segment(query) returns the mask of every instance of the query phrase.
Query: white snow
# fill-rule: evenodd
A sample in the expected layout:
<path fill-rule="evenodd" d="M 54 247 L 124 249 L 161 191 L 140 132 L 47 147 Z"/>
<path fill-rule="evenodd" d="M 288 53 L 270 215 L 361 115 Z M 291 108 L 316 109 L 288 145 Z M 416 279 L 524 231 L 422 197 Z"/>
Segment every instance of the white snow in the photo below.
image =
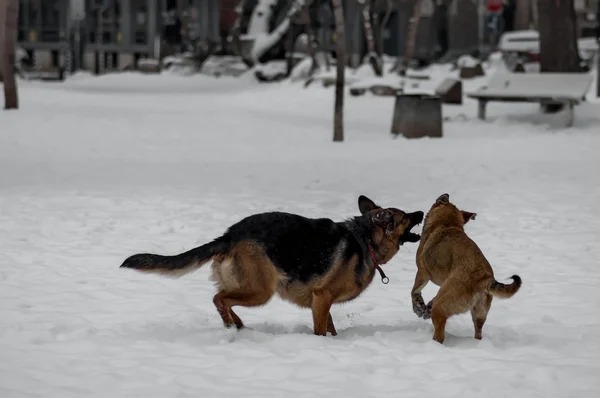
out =
<path fill-rule="evenodd" d="M 457 65 L 460 67 L 476 67 L 479 62 L 479 60 L 469 55 L 462 55 L 457 61 Z"/>
<path fill-rule="evenodd" d="M 390 139 L 393 98 L 346 96 L 346 142 L 332 143 L 333 90 L 314 85 L 304 90 L 301 83 L 256 84 L 252 76 L 214 78 L 122 73 L 98 78 L 82 75 L 62 83 L 20 82 L 21 111 L 0 113 L 0 398 L 162 397 L 595 397 L 600 386 L 600 174 L 600 104 L 592 98 L 576 108 L 575 127 L 562 131 L 562 115 L 540 115 L 535 104 L 489 104 L 489 122 L 476 120 L 476 103 L 467 99 L 462 107 L 445 107 L 444 139 Z M 517 272 L 525 281 L 520 292 L 509 300 L 494 300 L 482 341 L 475 341 L 469 314 L 450 318 L 444 347 L 432 341 L 432 324 L 413 315 L 409 294 L 414 278 L 416 244 L 407 244 L 385 268 L 391 283 L 383 286 L 378 279 L 355 301 L 332 308 L 339 336 L 313 337 L 311 313 L 275 298 L 264 307 L 236 310 L 249 328 L 239 332 L 224 329 L 212 302 L 213 290 L 208 267 L 177 280 L 117 268 L 126 257 L 137 252 L 177 253 L 209 241 L 242 217 L 261 211 L 280 210 L 340 220 L 357 214 L 357 196 L 365 193 L 383 206 L 426 211 L 438 195 L 446 191 L 460 208 L 479 213 L 467 230 L 490 261 L 500 282 Z M 437 288 L 430 284 L 424 291 L 425 300 L 432 298 Z M 465 82 L 472 88 L 485 82 L 487 77 Z"/>

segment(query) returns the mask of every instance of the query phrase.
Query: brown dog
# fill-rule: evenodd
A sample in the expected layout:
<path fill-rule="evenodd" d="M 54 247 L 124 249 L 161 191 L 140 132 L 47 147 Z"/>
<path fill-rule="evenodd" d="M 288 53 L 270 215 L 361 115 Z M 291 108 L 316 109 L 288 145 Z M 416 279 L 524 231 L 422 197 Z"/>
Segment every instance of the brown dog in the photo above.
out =
<path fill-rule="evenodd" d="M 445 337 L 445 325 L 448 318 L 454 315 L 470 311 L 475 329 L 474 339 L 482 339 L 482 329 L 491 306 L 493 296 L 504 298 L 512 297 L 521 287 L 521 278 L 517 275 L 512 275 L 513 283 L 506 285 L 496 281 L 492 268 L 479 248 L 464 232 L 464 225 L 470 220 L 475 218 L 476 214 L 459 210 L 454 204 L 450 203 L 448 194 L 443 194 L 436 201 L 425 218 L 422 234 L 416 257 L 417 273 L 412 291 L 413 312 L 427 320 L 431 317 L 435 330 L 433 340 L 443 344 Z M 440 287 L 436 296 L 426 307 L 420 291 L 431 281 Z"/>

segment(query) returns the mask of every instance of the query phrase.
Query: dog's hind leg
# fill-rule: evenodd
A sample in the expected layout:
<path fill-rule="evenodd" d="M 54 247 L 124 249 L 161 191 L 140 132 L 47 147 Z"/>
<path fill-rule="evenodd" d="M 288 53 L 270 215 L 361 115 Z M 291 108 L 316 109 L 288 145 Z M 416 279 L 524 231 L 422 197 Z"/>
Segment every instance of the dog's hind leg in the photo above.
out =
<path fill-rule="evenodd" d="M 440 288 L 433 301 L 431 312 L 431 317 L 434 327 L 434 332 L 433 339 L 443 345 L 445 338 L 445 327 L 447 319 L 454 315 L 469 311 L 472 307 L 472 295 L 462 289 L 462 283 L 459 281 L 448 279 Z"/>
<path fill-rule="evenodd" d="M 427 310 L 427 307 L 424 302 L 421 292 L 425 286 L 429 283 L 430 279 L 429 273 L 425 271 L 420 268 L 418 268 L 411 294 L 412 299 L 413 311 L 416 315 L 423 318 L 426 314 Z"/>
<path fill-rule="evenodd" d="M 225 327 L 229 328 L 235 325 L 239 328 L 243 327 L 243 324 L 237 315 L 235 315 L 238 321 L 239 321 L 239 325 L 235 324 L 232 313 L 231 308 L 225 304 L 224 299 L 228 293 L 224 291 L 219 291 L 213 298 L 213 302 L 215 306 L 223 321 Z"/>
<path fill-rule="evenodd" d="M 235 325 L 238 329 L 244 328 L 244 324 L 237 314 L 231 308 L 235 306 L 255 307 L 266 304 L 274 294 L 277 283 L 279 279 L 279 275 L 275 267 L 265 254 L 261 247 L 252 242 L 241 242 L 232 249 L 228 257 L 214 263 L 213 268 L 213 278 L 217 283 L 219 290 L 213 301 L 227 328 Z"/>
<path fill-rule="evenodd" d="M 471 310 L 471 314 L 474 326 L 475 331 L 474 338 L 480 340 L 482 339 L 482 329 L 486 321 L 488 313 L 491 307 L 493 296 L 488 293 L 479 300 Z"/>
<path fill-rule="evenodd" d="M 260 306 L 266 304 L 272 296 L 273 292 L 270 293 L 266 291 L 262 292 L 243 292 L 220 292 L 217 296 L 222 293 L 224 293 L 221 297 L 223 305 L 230 317 L 227 321 L 223 314 L 219 311 L 226 327 L 230 327 L 234 325 L 240 330 L 245 326 L 238 316 L 232 309 L 232 307 L 237 306 L 251 307 Z"/>

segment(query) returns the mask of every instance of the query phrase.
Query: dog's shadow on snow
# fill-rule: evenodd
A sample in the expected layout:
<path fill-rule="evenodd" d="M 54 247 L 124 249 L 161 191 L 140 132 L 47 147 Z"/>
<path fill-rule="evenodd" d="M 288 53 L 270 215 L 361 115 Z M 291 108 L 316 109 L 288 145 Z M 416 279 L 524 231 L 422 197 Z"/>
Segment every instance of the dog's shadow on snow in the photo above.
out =
<path fill-rule="evenodd" d="M 239 330 L 233 328 L 227 329 L 206 319 L 192 319 L 187 322 L 156 321 L 144 324 L 125 324 L 119 334 L 130 335 L 137 340 L 154 340 L 170 343 L 181 343 L 193 346 L 213 346 L 236 342 L 271 343 L 279 341 L 289 344 L 291 338 L 302 346 L 311 342 L 321 345 L 323 337 L 313 335 L 312 327 L 307 324 L 280 324 L 269 322 L 247 324 L 246 328 Z M 390 340 L 420 344 L 432 344 L 433 324 L 422 320 L 411 320 L 389 325 L 353 325 L 338 328 L 336 337 L 329 335 L 325 338 L 333 342 L 365 340 Z M 484 339 L 480 341 L 473 338 L 473 329 L 461 327 L 451 332 L 446 331 L 445 347 L 475 348 L 481 344 L 490 344 L 498 349 L 517 346 L 529 346 L 533 344 L 544 344 L 537 335 L 524 334 L 506 327 L 489 325 L 484 332 Z"/>
<path fill-rule="evenodd" d="M 309 324 L 279 324 L 270 322 L 252 323 L 240 330 L 234 328 L 228 329 L 203 319 L 190 319 L 189 322 L 154 321 L 143 324 L 137 324 L 128 323 L 122 326 L 120 334 L 130 335 L 138 339 L 154 340 L 171 343 L 186 343 L 192 345 L 217 345 L 229 342 L 242 341 L 251 341 L 257 343 L 264 343 L 279 339 L 287 340 L 291 337 L 319 341 L 322 337 L 314 336 L 312 328 Z M 433 328 L 431 324 L 417 321 L 404 321 L 394 325 L 357 325 L 338 328 L 336 337 L 328 334 L 327 339 L 334 339 L 331 341 L 350 341 L 377 338 L 402 339 L 406 340 L 424 342 L 431 338 Z"/>

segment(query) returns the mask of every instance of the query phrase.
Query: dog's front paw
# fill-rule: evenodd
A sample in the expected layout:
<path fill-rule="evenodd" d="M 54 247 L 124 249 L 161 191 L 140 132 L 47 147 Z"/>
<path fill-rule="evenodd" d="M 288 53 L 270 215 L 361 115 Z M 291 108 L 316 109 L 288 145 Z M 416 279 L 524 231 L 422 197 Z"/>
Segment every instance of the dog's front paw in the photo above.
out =
<path fill-rule="evenodd" d="M 433 300 L 431 300 L 425 307 L 425 308 L 422 318 L 423 316 L 423 319 L 427 320 L 431 318 L 431 313 L 433 302 Z"/>
<path fill-rule="evenodd" d="M 413 311 L 418 317 L 423 318 L 426 312 L 426 306 L 422 298 L 418 299 L 414 301 L 413 302 Z"/>

